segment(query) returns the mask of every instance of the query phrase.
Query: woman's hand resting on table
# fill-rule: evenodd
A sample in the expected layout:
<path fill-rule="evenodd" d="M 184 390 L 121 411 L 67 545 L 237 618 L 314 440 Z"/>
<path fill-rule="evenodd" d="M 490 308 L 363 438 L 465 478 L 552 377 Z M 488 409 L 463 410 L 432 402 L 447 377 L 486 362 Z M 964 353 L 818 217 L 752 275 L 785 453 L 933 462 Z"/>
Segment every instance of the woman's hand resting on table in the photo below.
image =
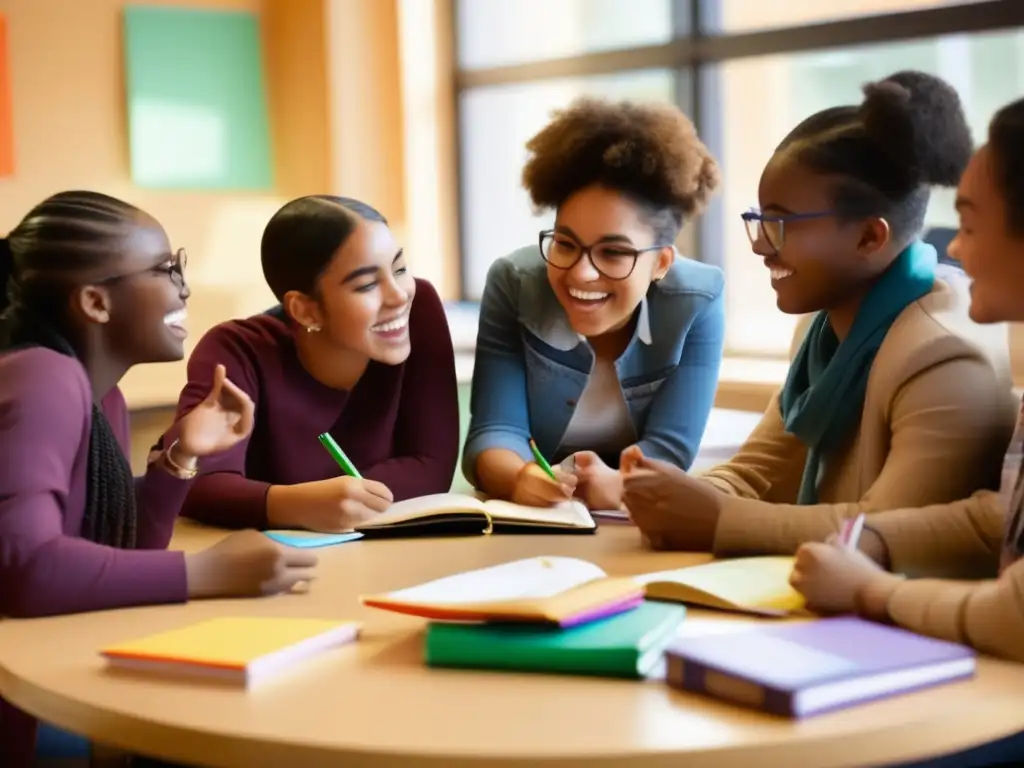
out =
<path fill-rule="evenodd" d="M 185 555 L 188 594 L 191 599 L 260 596 L 291 591 L 297 584 L 311 581 L 315 576 L 314 569 L 318 561 L 316 556 L 308 551 L 281 546 L 255 530 L 244 530 L 232 533 L 216 544 L 202 551 Z"/>
<path fill-rule="evenodd" d="M 620 464 L 623 480 L 623 503 L 631 518 L 654 549 L 704 552 L 712 550 L 723 499 L 721 492 L 705 481 L 691 477 L 684 470 L 667 462 L 646 457 L 638 447 L 632 446 L 623 452 Z"/>

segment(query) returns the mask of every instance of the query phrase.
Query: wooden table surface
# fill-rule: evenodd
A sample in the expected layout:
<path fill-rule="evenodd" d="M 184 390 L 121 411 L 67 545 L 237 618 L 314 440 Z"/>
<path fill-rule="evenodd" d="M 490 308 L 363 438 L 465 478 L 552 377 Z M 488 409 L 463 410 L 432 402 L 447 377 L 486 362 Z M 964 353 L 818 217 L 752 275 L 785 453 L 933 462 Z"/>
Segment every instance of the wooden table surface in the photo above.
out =
<path fill-rule="evenodd" d="M 561 766 L 688 766 L 845 766 L 890 763 L 963 748 L 1020 730 L 1024 723 L 1024 666 L 982 658 L 977 678 L 796 723 L 670 689 L 662 682 L 427 669 L 422 660 L 422 621 L 360 606 L 357 595 L 404 587 L 444 575 L 534 555 L 568 555 L 593 560 L 612 574 L 632 574 L 704 561 L 705 556 L 644 552 L 632 527 L 608 524 L 595 536 L 508 536 L 357 542 L 320 550 L 320 575 L 307 592 L 266 599 L 215 601 L 0 623 L 0 693 L 25 711 L 101 742 L 170 759 L 219 766 L 315 766 L 437 768 L 444 766 L 523 766 L 549 762 Z M 157 680 L 142 675 L 107 671 L 97 651 L 105 645 L 219 615 L 260 615 L 359 619 L 365 623 L 360 642 L 318 656 L 249 691 L 178 679 Z M 737 631 L 752 620 L 691 611 L 683 632 Z M 209 545 L 224 533 L 181 522 L 173 546 L 188 551 Z"/>

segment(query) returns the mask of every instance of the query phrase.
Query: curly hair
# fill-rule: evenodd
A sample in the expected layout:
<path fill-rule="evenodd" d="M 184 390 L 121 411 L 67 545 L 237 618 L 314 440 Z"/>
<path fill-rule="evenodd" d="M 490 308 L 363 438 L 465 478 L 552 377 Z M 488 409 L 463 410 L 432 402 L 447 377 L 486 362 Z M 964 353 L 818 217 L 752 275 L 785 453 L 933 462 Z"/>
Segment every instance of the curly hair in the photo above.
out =
<path fill-rule="evenodd" d="M 881 216 L 888 220 L 895 240 L 902 242 L 913 238 L 922 230 L 931 186 L 955 187 L 970 158 L 973 146 L 970 130 L 956 89 L 937 77 L 906 69 L 863 87 L 864 99 L 860 105 L 828 108 L 805 119 L 782 142 L 776 152 L 790 152 L 814 171 L 838 178 L 833 193 L 835 207 L 846 217 Z"/>
<path fill-rule="evenodd" d="M 682 227 L 684 217 L 699 214 L 720 182 L 718 165 L 698 136 L 692 122 L 674 106 L 664 103 L 613 102 L 586 96 L 553 113 L 551 122 L 527 142 L 528 159 L 523 170 L 522 182 L 537 209 L 557 209 L 566 199 L 582 188 L 597 184 L 622 192 L 640 204 L 660 240 L 673 241 Z"/>

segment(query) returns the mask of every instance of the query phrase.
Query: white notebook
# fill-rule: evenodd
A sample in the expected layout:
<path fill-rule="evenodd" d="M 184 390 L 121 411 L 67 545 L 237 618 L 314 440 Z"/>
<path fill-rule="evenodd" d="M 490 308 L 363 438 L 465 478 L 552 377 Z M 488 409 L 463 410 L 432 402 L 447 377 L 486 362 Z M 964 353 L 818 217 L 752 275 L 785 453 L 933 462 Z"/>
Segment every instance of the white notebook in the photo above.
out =
<path fill-rule="evenodd" d="M 395 503 L 389 509 L 354 529 L 366 536 L 400 536 L 462 534 L 515 533 L 593 533 L 597 526 L 585 505 L 575 500 L 547 508 L 525 506 L 499 500 L 482 500 L 466 494 L 443 493 L 419 497 Z"/>

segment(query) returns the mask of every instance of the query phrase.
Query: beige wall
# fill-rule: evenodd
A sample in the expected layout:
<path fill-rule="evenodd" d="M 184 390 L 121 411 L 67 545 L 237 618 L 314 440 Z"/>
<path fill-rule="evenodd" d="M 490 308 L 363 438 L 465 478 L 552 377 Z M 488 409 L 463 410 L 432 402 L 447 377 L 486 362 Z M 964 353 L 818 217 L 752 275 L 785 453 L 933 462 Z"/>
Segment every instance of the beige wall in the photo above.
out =
<path fill-rule="evenodd" d="M 439 221 L 418 228 L 410 242 L 406 208 L 423 206 L 422 195 L 439 196 L 437 182 L 408 176 L 405 147 L 417 128 L 403 120 L 405 70 L 435 71 L 438 60 L 398 57 L 398 11 L 405 0 L 146 0 L 151 4 L 252 10 L 261 14 L 277 182 L 274 193 L 163 192 L 138 188 L 130 180 L 121 55 L 121 12 L 126 0 L 0 0 L 0 9 L 8 21 L 17 175 L 0 181 L 0 231 L 10 230 L 32 205 L 51 193 L 70 188 L 90 188 L 121 197 L 149 211 L 163 223 L 175 246 L 184 246 L 189 254 L 191 348 L 206 329 L 225 319 L 260 311 L 274 301 L 263 282 L 259 264 L 259 239 L 265 222 L 284 201 L 304 193 L 327 192 L 363 197 L 387 214 L 412 257 L 415 271 L 435 282 L 446 298 L 458 293 L 455 249 L 438 251 Z M 184 363 L 134 368 L 122 384 L 133 408 L 173 403 L 184 380 Z M 433 108 L 445 108 L 444 93 L 434 96 Z M 420 6 L 434 0 L 410 0 Z"/>

